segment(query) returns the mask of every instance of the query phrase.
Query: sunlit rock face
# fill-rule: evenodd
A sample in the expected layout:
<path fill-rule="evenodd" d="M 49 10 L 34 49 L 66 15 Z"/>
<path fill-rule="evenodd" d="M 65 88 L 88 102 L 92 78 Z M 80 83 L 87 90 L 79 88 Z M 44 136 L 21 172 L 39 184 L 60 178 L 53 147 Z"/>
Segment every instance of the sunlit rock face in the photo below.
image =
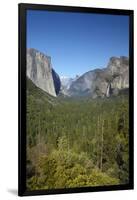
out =
<path fill-rule="evenodd" d="M 60 89 L 60 81 L 59 77 L 56 72 L 52 69 L 51 64 L 51 58 L 48 56 L 47 56 L 35 49 L 27 49 L 27 74 L 28 78 L 32 80 L 32 81 L 35 85 L 51 95 L 56 97 Z"/>
<path fill-rule="evenodd" d="M 118 95 L 120 89 L 121 90 L 129 87 L 129 60 L 128 58 L 123 56 L 119 58 L 115 57 L 110 58 L 109 62 L 106 68 L 101 69 L 97 69 L 87 72 L 81 76 L 75 81 L 71 83 L 68 93 L 71 96 L 81 96 L 88 95 L 92 97 L 92 98 L 101 97 L 109 97 L 112 95 Z"/>
<path fill-rule="evenodd" d="M 128 88 L 129 86 L 129 60 L 128 58 L 123 56 L 123 57 L 118 58 L 114 57 L 111 58 L 108 64 L 107 69 L 110 73 L 112 76 L 113 77 L 114 77 L 111 86 L 112 84 L 112 88 L 116 88 L 121 89 Z"/>

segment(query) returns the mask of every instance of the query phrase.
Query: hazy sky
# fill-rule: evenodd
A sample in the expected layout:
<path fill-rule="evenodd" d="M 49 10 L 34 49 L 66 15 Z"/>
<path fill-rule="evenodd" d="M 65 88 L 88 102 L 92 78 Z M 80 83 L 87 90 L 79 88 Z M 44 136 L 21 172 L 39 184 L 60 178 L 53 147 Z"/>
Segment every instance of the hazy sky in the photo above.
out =
<path fill-rule="evenodd" d="M 49 11 L 27 10 L 27 48 L 34 48 L 50 56 L 52 60 L 52 65 L 56 72 L 61 76 L 66 76 L 73 77 L 76 75 L 80 75 L 95 68 L 102 68 L 106 66 L 110 57 L 115 56 L 129 56 L 129 18 L 128 16 L 97 14 L 73 13 L 57 12 Z"/>

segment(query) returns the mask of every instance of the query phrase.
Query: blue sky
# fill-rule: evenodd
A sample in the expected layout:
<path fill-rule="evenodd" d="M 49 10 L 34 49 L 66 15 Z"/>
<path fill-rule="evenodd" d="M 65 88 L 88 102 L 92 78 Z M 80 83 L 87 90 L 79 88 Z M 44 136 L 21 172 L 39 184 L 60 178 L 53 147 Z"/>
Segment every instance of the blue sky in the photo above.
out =
<path fill-rule="evenodd" d="M 34 48 L 50 56 L 52 60 L 52 65 L 55 70 L 60 76 L 64 76 L 75 77 L 75 75 L 80 75 L 86 72 L 96 68 L 101 68 L 106 67 L 110 57 L 115 56 L 129 56 L 129 18 L 128 16 L 97 14 L 73 13 L 48 11 L 28 10 L 27 13 L 27 48 Z"/>

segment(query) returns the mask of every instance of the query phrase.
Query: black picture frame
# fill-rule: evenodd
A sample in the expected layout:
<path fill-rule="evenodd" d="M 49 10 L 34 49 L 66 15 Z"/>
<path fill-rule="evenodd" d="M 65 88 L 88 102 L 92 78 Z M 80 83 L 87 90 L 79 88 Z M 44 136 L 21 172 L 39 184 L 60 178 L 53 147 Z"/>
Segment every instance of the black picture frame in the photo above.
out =
<path fill-rule="evenodd" d="M 18 111 L 19 109 L 18 117 L 19 115 L 18 128 L 18 156 L 19 154 L 18 161 L 18 196 L 42 195 L 51 194 L 72 193 L 87 192 L 104 191 L 125 190 L 134 188 L 134 138 L 133 134 L 134 124 L 134 116 L 133 112 L 134 108 L 134 52 L 133 48 L 134 44 L 134 39 L 133 35 L 134 29 L 134 10 L 109 9 L 101 8 L 77 7 L 66 6 L 50 5 L 28 4 L 22 3 L 18 5 L 19 17 L 18 24 L 19 30 L 19 38 L 18 61 L 19 59 L 18 67 L 19 65 L 18 72 L 19 70 L 18 79 L 19 83 L 18 90 L 19 104 Z M 129 120 L 130 135 L 129 140 L 129 183 L 124 185 L 102 186 L 90 187 L 74 188 L 60 189 L 44 190 L 26 191 L 26 12 L 28 9 L 33 10 L 43 10 L 64 12 L 87 13 L 113 14 L 114 15 L 125 15 L 129 16 L 129 59 L 130 57 L 129 63 L 130 67 L 129 78 Z"/>

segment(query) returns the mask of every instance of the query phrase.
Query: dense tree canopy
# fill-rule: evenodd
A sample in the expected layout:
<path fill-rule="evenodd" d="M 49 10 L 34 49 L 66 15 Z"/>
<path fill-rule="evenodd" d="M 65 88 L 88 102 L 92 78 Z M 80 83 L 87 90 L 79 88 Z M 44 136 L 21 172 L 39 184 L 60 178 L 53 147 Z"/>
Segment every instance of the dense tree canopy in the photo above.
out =
<path fill-rule="evenodd" d="M 66 188 L 71 187 L 97 186 L 100 185 L 112 185 L 128 183 L 129 146 L 128 117 L 128 97 L 125 95 L 109 98 L 91 100 L 90 98 L 78 99 L 64 99 L 54 98 L 33 86 L 31 82 L 27 82 L 28 86 L 27 95 L 27 186 L 28 190 L 39 189 Z"/>

